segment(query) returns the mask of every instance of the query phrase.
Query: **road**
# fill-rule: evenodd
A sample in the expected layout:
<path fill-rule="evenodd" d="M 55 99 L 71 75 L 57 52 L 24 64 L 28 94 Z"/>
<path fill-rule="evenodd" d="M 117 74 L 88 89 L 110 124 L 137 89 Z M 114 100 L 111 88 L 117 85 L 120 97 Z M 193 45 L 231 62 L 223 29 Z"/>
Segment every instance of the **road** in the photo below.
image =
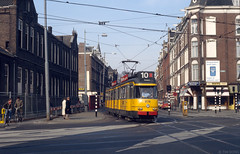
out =
<path fill-rule="evenodd" d="M 0 128 L 0 154 L 9 153 L 81 153 L 86 154 L 105 153 L 119 153 L 130 154 L 134 153 L 143 154 L 149 153 L 178 154 L 194 153 L 221 154 L 240 154 L 240 123 L 238 118 L 208 117 L 209 116 L 195 117 L 185 117 L 170 115 L 169 117 L 165 111 L 160 111 L 159 116 L 156 123 L 136 122 L 131 122 L 102 113 L 98 115 L 103 116 L 95 120 L 78 121 L 79 117 L 72 117 L 72 121 L 63 121 L 62 119 L 50 122 L 36 120 L 20 123 L 14 123 L 5 128 Z M 82 113 L 80 113 L 80 118 Z"/>

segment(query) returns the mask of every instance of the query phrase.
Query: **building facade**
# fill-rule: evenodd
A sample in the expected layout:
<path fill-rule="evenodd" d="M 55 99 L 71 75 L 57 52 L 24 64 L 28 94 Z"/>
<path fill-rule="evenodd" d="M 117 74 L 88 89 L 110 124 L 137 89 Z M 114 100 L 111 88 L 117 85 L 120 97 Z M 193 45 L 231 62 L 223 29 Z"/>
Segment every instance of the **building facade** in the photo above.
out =
<path fill-rule="evenodd" d="M 96 94 L 101 96 L 101 100 L 104 101 L 105 96 L 105 90 L 108 83 L 108 68 L 106 65 L 105 59 L 104 59 L 101 54 L 100 47 L 99 45 L 97 49 L 93 47 L 89 46 L 85 47 L 84 43 L 80 43 L 79 46 L 79 51 L 78 55 L 79 61 L 78 67 L 79 77 L 78 75 L 79 80 L 78 84 L 79 88 L 79 97 L 82 101 L 82 94 L 85 94 L 85 74 L 86 73 L 87 80 L 86 87 L 87 94 L 88 96 L 92 95 L 96 95 Z M 85 72 L 84 61 L 84 47 L 86 51 L 86 72 Z"/>
<path fill-rule="evenodd" d="M 168 42 L 168 50 L 169 64 L 164 58 L 160 57 L 162 63 L 168 65 L 161 69 L 169 69 L 169 74 L 162 75 L 169 80 L 169 83 L 172 87 L 172 92 L 178 92 L 176 99 L 183 101 L 188 101 L 190 109 L 201 109 L 205 110 L 210 109 L 233 109 L 236 101 L 235 96 L 238 95 L 240 65 L 239 56 L 240 20 L 240 10 L 238 1 L 226 0 L 192 0 L 190 4 L 186 9 L 186 14 L 178 25 L 175 30 L 170 30 L 169 33 L 174 33 L 174 36 L 172 40 Z"/>
<path fill-rule="evenodd" d="M 27 100 L 31 101 L 31 107 L 35 103 L 37 103 L 40 110 L 45 110 L 45 60 L 44 27 L 38 23 L 38 15 L 36 12 L 33 0 L 5 0 L 0 2 L 0 46 L 1 50 L 0 59 L 0 70 L 1 74 L 0 79 L 0 85 L 5 85 L 0 87 L 0 92 L 4 93 L 9 96 L 8 94 L 10 91 L 14 100 L 18 96 L 25 98 L 32 97 Z M 52 28 L 48 27 L 48 45 L 49 79 L 50 83 L 49 88 L 50 100 L 52 106 L 59 106 L 63 97 L 70 96 L 73 100 L 77 100 L 78 72 L 77 66 L 78 62 L 77 54 L 78 56 L 77 34 L 73 31 L 72 35 L 60 36 L 54 36 L 52 33 Z M 32 100 L 37 100 L 37 102 Z"/>

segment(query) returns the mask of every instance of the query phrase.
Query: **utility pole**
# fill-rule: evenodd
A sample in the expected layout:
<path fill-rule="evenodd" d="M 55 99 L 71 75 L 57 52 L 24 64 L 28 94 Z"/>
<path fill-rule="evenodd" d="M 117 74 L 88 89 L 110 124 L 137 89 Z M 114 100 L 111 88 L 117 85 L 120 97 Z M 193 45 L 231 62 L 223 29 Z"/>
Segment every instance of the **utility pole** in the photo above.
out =
<path fill-rule="evenodd" d="M 85 88 L 84 86 L 85 92 L 84 103 L 85 107 L 85 111 L 88 111 L 87 94 L 87 71 L 86 56 L 86 32 L 84 29 L 84 66 L 85 72 L 84 70 L 85 74 Z"/>
<path fill-rule="evenodd" d="M 45 84 L 46 100 L 46 119 L 49 120 L 50 120 L 50 110 L 49 95 L 49 72 L 48 57 L 48 46 L 47 42 L 48 44 L 47 37 L 47 4 L 46 0 L 44 0 L 44 12 L 45 24 L 44 29 L 45 45 Z"/>

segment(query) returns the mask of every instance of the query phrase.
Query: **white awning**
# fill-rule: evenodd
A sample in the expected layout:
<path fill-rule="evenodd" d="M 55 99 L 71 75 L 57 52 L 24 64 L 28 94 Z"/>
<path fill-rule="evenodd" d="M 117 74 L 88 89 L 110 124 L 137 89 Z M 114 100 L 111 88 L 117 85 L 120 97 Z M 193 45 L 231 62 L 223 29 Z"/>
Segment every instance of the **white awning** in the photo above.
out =
<path fill-rule="evenodd" d="M 219 96 L 219 94 L 214 92 L 206 92 L 206 96 L 214 96 L 212 97 L 216 96 L 214 95 Z M 220 95 L 223 96 L 229 96 L 229 92 L 224 92 Z"/>
<path fill-rule="evenodd" d="M 182 90 L 181 89 L 180 97 L 190 97 L 192 92 L 190 88 Z"/>

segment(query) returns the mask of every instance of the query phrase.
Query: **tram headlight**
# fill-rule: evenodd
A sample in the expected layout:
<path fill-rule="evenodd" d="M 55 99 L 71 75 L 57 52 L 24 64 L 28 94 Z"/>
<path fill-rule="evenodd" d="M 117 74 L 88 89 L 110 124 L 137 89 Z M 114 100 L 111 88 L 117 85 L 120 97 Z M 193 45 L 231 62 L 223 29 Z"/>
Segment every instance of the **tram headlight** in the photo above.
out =
<path fill-rule="evenodd" d="M 143 110 L 143 108 L 138 108 L 138 110 Z"/>
<path fill-rule="evenodd" d="M 148 104 L 145 106 L 148 108 L 151 106 Z"/>

